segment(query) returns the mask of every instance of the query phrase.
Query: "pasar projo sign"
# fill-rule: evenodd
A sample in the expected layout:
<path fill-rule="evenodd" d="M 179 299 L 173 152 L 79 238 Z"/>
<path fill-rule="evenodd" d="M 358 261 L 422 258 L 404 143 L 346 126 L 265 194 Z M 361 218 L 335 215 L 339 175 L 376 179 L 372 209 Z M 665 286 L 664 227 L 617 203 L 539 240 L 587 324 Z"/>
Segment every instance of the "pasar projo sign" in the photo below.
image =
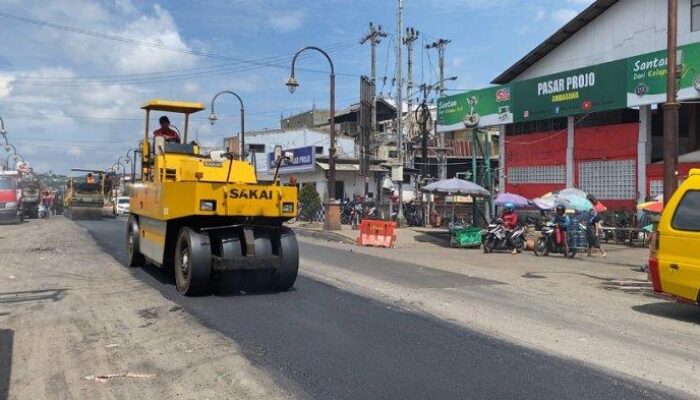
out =
<path fill-rule="evenodd" d="M 307 172 L 315 170 L 315 147 L 311 146 L 283 150 L 283 154 L 288 153 L 292 153 L 291 163 L 282 163 L 279 170 L 280 174 L 289 173 Z M 268 171 L 275 171 L 277 163 L 276 162 L 274 153 L 268 153 Z"/>
<path fill-rule="evenodd" d="M 513 95 L 514 122 L 519 122 L 567 116 L 608 110 L 626 107 L 625 84 L 624 77 L 626 73 L 626 62 L 622 60 L 592 66 L 533 79 L 513 82 Z"/>

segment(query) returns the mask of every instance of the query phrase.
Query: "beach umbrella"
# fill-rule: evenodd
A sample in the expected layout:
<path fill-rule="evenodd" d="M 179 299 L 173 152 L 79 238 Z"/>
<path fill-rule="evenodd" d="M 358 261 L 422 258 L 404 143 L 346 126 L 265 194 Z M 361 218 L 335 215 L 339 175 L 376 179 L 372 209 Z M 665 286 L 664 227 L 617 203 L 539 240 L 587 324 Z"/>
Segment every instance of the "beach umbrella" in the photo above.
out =
<path fill-rule="evenodd" d="M 590 200 L 584 196 L 582 197 L 571 192 L 564 193 L 560 193 L 556 195 L 557 198 L 565 200 L 569 203 L 569 207 L 577 211 L 587 211 L 594 208 L 594 207 Z"/>
<path fill-rule="evenodd" d="M 588 194 L 581 190 L 576 188 L 568 188 L 555 192 L 555 194 L 565 196 L 574 196 L 586 198 L 588 197 Z"/>
<path fill-rule="evenodd" d="M 533 203 L 539 208 L 543 210 L 550 210 L 555 208 L 556 206 L 556 201 L 557 199 L 553 196 L 544 196 L 537 198 L 533 199 Z"/>
<path fill-rule="evenodd" d="M 646 202 L 638 204 L 637 208 L 639 209 L 647 212 L 660 214 L 663 210 L 664 207 L 663 202 L 657 201 L 649 201 L 651 202 Z"/>
<path fill-rule="evenodd" d="M 515 207 L 522 208 L 528 207 L 530 204 L 528 200 L 524 197 L 513 193 L 501 193 L 496 196 L 495 201 L 495 205 L 499 206 L 503 206 L 508 203 L 512 203 Z"/>
<path fill-rule="evenodd" d="M 453 178 L 451 179 L 441 180 L 425 186 L 422 190 L 426 192 L 448 194 L 460 194 L 476 196 L 489 196 L 490 194 L 488 190 L 472 182 L 461 179 Z"/>
<path fill-rule="evenodd" d="M 607 208 L 602 202 L 598 201 L 594 204 L 594 209 L 597 213 L 601 213 L 607 211 Z"/>

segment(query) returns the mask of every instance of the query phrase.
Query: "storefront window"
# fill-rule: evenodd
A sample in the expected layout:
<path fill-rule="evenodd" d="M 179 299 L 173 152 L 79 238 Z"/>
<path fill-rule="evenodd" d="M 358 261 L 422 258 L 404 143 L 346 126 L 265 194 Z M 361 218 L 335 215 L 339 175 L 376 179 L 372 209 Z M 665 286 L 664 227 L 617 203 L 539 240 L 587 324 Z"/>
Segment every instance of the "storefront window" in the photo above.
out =
<path fill-rule="evenodd" d="M 693 32 L 700 31 L 700 0 L 691 0 L 691 31 Z"/>

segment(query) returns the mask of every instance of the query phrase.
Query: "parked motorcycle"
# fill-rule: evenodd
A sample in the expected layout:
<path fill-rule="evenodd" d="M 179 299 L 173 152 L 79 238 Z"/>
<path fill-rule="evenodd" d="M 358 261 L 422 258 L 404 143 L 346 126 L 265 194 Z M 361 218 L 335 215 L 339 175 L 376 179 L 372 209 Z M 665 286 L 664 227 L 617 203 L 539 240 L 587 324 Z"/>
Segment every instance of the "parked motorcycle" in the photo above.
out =
<path fill-rule="evenodd" d="M 520 253 L 525 247 L 525 240 L 524 235 L 525 231 L 525 227 L 521 225 L 517 227 L 512 232 L 510 240 L 507 240 L 507 232 L 501 220 L 491 224 L 487 228 L 482 231 L 482 244 L 484 253 L 490 253 L 494 251 L 498 251 L 505 250 L 512 251 L 514 246 L 517 252 Z"/>
<path fill-rule="evenodd" d="M 341 207 L 341 224 L 346 225 L 351 225 L 352 221 L 352 212 L 356 202 L 347 199 L 342 202 Z"/>
<path fill-rule="evenodd" d="M 421 210 L 419 206 L 412 201 L 403 204 L 403 212 L 405 221 L 408 226 L 414 227 L 423 225 L 423 215 Z"/>
<path fill-rule="evenodd" d="M 573 258 L 577 255 L 577 248 L 571 244 L 571 237 L 567 234 L 567 239 L 569 247 L 568 253 L 564 253 L 564 248 L 562 244 L 557 242 L 556 238 L 561 234 L 560 227 L 557 225 L 547 225 L 541 229 L 541 236 L 537 241 L 534 248 L 534 252 L 536 256 L 547 256 L 550 254 L 562 254 L 566 257 Z"/>

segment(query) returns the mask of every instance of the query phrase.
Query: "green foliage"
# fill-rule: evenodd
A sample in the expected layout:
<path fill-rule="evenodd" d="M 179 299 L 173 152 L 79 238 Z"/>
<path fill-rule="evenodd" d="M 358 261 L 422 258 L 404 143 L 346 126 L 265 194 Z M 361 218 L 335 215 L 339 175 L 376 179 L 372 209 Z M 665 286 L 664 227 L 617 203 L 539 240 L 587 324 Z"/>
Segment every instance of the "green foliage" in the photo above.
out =
<path fill-rule="evenodd" d="M 320 197 L 314 186 L 315 185 L 307 184 L 303 185 L 299 193 L 299 200 L 301 208 L 300 219 L 308 221 L 312 219 L 316 213 L 322 206 Z"/>

